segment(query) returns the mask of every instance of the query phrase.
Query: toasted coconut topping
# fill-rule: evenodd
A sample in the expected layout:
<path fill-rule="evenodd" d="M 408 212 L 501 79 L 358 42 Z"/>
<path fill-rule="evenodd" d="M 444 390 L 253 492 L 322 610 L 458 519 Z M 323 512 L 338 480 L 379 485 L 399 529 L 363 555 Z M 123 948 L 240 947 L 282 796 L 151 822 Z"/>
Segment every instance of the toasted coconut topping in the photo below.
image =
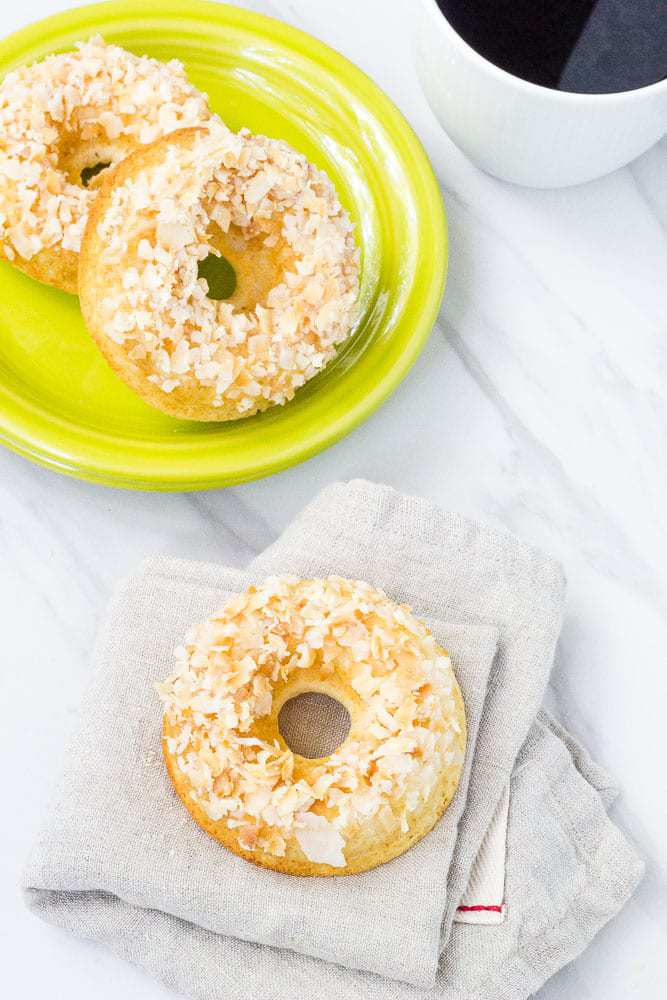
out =
<path fill-rule="evenodd" d="M 345 832 L 385 809 L 407 829 L 407 816 L 429 798 L 443 766 L 463 763 L 452 666 L 423 623 L 414 618 L 406 605 L 398 605 L 366 583 L 334 577 L 308 580 L 289 577 L 271 579 L 232 599 L 217 615 L 193 629 L 177 652 L 178 671 L 156 687 L 174 735 L 167 739 L 168 750 L 189 784 L 192 796 L 210 818 L 238 829 L 242 848 L 282 856 L 287 839 L 294 835 L 308 859 L 338 867 L 344 865 Z M 321 675 L 341 674 L 364 702 L 343 746 L 308 770 L 308 778 L 294 779 L 295 755 L 276 741 L 269 742 L 252 734 L 255 721 L 272 713 L 274 686 L 295 672 L 316 666 Z"/>
<path fill-rule="evenodd" d="M 79 145 L 86 144 L 97 150 L 100 159 L 113 165 L 135 146 L 146 144 L 175 129 L 204 122 L 212 118 L 206 98 L 187 81 L 183 67 L 176 59 L 165 64 L 147 57 L 138 57 L 96 36 L 73 51 L 47 57 L 42 61 L 8 73 L 0 84 L 0 243 L 5 256 L 14 259 L 16 255 L 28 260 L 44 248 L 59 248 L 78 252 L 93 192 L 67 176 L 62 161 L 72 157 Z"/>
<path fill-rule="evenodd" d="M 98 227 L 105 263 L 119 273 L 119 279 L 102 303 L 102 323 L 109 338 L 125 347 L 128 355 L 165 394 L 182 387 L 207 387 L 213 407 L 223 407 L 228 418 L 244 416 L 290 400 L 297 389 L 324 367 L 350 332 L 358 289 L 359 263 L 351 223 L 327 177 L 285 143 L 214 125 L 201 131 L 190 144 L 169 144 L 161 161 L 115 187 L 110 204 Z M 223 233 L 238 232 L 247 247 L 283 245 L 287 262 L 265 297 L 250 307 L 240 308 L 228 301 L 209 298 L 207 280 L 198 273 L 198 264 L 215 250 L 211 226 Z"/>

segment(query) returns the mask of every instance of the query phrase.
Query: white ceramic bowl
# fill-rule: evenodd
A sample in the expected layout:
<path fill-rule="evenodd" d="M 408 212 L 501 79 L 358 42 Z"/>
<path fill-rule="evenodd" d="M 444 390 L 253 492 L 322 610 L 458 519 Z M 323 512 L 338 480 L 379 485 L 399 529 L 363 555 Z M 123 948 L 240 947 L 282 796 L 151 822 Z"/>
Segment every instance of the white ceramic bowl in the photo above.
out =
<path fill-rule="evenodd" d="M 495 176 L 526 186 L 549 188 L 563 187 L 592 180 L 630 162 L 667 134 L 667 79 L 640 89 L 612 94 L 579 94 L 548 89 L 513 76 L 483 58 L 456 33 L 433 0 L 414 0 L 417 17 L 415 56 L 418 75 L 433 112 L 453 140 L 477 165 Z"/>

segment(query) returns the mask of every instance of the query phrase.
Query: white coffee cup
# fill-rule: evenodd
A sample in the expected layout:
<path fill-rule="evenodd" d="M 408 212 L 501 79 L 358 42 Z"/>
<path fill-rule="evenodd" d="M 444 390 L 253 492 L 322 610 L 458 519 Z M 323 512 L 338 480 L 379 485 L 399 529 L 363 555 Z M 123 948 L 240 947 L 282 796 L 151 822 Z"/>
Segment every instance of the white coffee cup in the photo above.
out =
<path fill-rule="evenodd" d="M 607 94 L 580 94 L 549 89 L 515 77 L 486 60 L 460 37 L 439 9 L 435 0 L 413 0 L 417 15 L 415 55 L 417 71 L 424 91 L 433 112 L 454 142 L 482 169 L 505 180 L 532 187 L 555 188 L 582 183 L 604 175 L 633 160 L 667 134 L 667 79 L 636 90 Z"/>

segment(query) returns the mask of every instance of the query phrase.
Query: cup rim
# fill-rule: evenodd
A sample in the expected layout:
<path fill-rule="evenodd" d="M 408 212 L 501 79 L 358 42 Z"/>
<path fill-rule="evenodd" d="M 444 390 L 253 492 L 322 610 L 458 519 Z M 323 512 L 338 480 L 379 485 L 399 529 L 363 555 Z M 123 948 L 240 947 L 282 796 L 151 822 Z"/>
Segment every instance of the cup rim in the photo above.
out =
<path fill-rule="evenodd" d="M 667 78 L 645 86 L 629 90 L 607 93 L 582 93 L 571 91 L 562 91 L 540 85 L 517 76 L 503 69 L 483 56 L 463 39 L 461 35 L 456 31 L 439 7 L 436 0 L 420 0 L 423 8 L 429 10 L 431 15 L 438 15 L 434 20 L 440 27 L 436 30 L 445 31 L 465 53 L 467 57 L 501 82 L 513 84 L 518 90 L 538 95 L 545 99 L 573 104 L 596 104 L 625 103 L 661 92 L 667 92 Z"/>

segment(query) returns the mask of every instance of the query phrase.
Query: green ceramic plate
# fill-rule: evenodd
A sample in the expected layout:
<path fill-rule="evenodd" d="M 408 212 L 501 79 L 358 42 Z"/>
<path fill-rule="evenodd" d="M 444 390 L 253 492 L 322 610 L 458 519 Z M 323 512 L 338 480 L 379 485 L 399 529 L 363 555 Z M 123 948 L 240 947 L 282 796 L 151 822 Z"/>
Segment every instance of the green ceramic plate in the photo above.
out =
<path fill-rule="evenodd" d="M 212 106 L 230 126 L 285 139 L 328 173 L 356 224 L 362 251 L 361 320 L 335 360 L 287 405 L 239 422 L 216 425 L 176 421 L 148 407 L 110 371 L 87 334 L 75 299 L 34 282 L 5 264 L 0 265 L 0 440 L 20 454 L 64 473 L 116 486 L 170 490 L 222 486 L 264 476 L 308 458 L 344 435 L 371 413 L 403 379 L 431 331 L 441 298 L 446 268 L 446 228 L 440 194 L 425 153 L 404 119 L 383 93 L 359 70 L 321 42 L 277 21 L 233 7 L 196 0 L 126 0 L 78 8 L 31 25 L 0 43 L 0 74 L 97 33 L 137 53 L 182 60 L 192 82 L 209 94 Z"/>

